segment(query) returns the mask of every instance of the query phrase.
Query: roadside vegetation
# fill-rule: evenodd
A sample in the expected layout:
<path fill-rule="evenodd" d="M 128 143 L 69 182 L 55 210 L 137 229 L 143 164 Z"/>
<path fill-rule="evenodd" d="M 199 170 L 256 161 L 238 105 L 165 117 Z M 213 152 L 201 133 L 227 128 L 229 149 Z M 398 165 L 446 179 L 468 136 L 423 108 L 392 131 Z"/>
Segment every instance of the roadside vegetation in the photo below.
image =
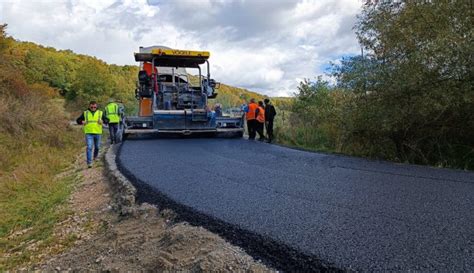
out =
<path fill-rule="evenodd" d="M 467 1 L 445 2 L 401 2 L 383 1 L 378 4 L 366 4 L 355 28 L 364 55 L 345 58 L 340 63 L 334 66 L 332 75 L 337 83 L 331 84 L 319 77 L 314 81 L 306 80 L 300 83 L 294 101 L 288 109 L 289 113 L 288 121 L 277 123 L 277 137 L 279 142 L 309 149 L 410 163 L 474 170 L 474 80 L 473 76 L 474 22 L 472 2 Z"/>
<path fill-rule="evenodd" d="M 64 110 L 64 100 L 60 98 L 56 89 L 43 82 L 28 82 L 21 71 L 16 68 L 17 60 L 6 53 L 15 46 L 15 41 L 5 36 L 5 25 L 0 25 L 0 192 L 0 271 L 4 271 L 29 260 L 32 253 L 36 252 L 47 246 L 55 223 L 67 214 L 67 210 L 58 210 L 58 206 L 66 201 L 69 195 L 74 177 L 72 174 L 60 177 L 57 175 L 68 169 L 76 157 L 82 144 L 79 130 L 75 130 L 69 126 L 69 116 Z M 19 254 L 12 256 L 7 255 L 14 249 Z M 41 242 L 33 247 L 27 248 L 26 241 L 30 247 L 33 242 Z"/>

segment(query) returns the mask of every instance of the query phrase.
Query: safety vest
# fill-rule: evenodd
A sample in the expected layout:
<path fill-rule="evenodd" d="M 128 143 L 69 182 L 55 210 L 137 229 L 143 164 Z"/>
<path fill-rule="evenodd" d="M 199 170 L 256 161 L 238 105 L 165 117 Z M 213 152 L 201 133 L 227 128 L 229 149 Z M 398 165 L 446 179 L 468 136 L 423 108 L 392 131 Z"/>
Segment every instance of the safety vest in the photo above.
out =
<path fill-rule="evenodd" d="M 256 118 L 258 122 L 263 123 L 265 122 L 265 111 L 263 107 L 259 106 L 259 108 L 258 106 L 259 112 Z"/>
<path fill-rule="evenodd" d="M 87 134 L 102 134 L 102 122 L 101 124 L 103 112 L 99 110 L 98 110 L 93 113 L 88 110 L 84 112 L 85 125 L 84 126 L 84 133 Z"/>
<path fill-rule="evenodd" d="M 249 120 L 254 120 L 256 118 L 255 114 L 256 110 L 258 107 L 259 106 L 255 103 L 250 103 L 248 106 L 248 112 L 246 114 L 246 119 Z"/>
<path fill-rule="evenodd" d="M 118 104 L 114 103 L 110 103 L 106 106 L 105 111 L 106 109 L 106 116 L 109 120 L 109 123 L 119 123 L 120 121 L 119 111 L 119 107 Z"/>

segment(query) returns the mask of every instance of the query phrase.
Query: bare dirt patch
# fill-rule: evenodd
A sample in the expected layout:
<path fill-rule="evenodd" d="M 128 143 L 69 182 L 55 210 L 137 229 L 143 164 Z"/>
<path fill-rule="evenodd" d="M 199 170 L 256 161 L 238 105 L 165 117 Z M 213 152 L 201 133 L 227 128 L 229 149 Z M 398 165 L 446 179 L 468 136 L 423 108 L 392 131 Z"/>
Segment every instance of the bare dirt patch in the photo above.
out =
<path fill-rule="evenodd" d="M 112 211 L 113 203 L 107 182 L 102 161 L 97 161 L 93 169 L 87 169 L 84 163 L 80 165 L 82 181 L 75 191 L 71 198 L 70 203 L 73 213 L 67 220 L 58 224 L 56 235 L 70 238 L 71 246 L 56 255 L 46 255 L 41 263 L 31 266 L 30 269 L 37 269 L 49 271 L 56 270 L 91 270 L 124 271 L 148 270 L 159 271 L 163 270 L 200 272 L 207 271 L 232 271 L 265 272 L 273 271 L 252 258 L 241 249 L 230 244 L 217 235 L 212 233 L 201 227 L 194 227 L 185 222 L 175 222 L 174 212 L 169 210 L 160 210 L 150 204 L 143 204 L 137 208 L 135 215 L 125 218 Z"/>

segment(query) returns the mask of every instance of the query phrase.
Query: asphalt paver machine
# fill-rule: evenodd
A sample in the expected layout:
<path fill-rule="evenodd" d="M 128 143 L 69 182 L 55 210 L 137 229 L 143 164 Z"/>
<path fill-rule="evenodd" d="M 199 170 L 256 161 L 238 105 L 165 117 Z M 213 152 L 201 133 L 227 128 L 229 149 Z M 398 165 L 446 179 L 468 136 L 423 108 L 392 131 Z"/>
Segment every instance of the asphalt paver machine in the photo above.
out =
<path fill-rule="evenodd" d="M 206 51 L 177 50 L 159 46 L 145 48 L 141 46 L 139 52 L 134 54 L 136 62 L 140 62 L 136 94 L 139 104 L 137 116 L 128 116 L 124 119 L 126 124 L 124 132 L 125 136 L 132 134 L 155 133 L 164 134 L 168 133 L 188 135 L 205 133 L 215 136 L 243 137 L 243 115 L 231 117 L 227 116 L 217 116 L 208 106 L 208 100 L 217 96 L 216 88 L 218 84 L 210 75 L 210 66 L 208 60 L 211 54 Z M 201 66 L 205 66 L 206 75 L 202 75 L 203 70 Z M 189 74 L 188 70 L 193 70 L 195 75 Z"/>

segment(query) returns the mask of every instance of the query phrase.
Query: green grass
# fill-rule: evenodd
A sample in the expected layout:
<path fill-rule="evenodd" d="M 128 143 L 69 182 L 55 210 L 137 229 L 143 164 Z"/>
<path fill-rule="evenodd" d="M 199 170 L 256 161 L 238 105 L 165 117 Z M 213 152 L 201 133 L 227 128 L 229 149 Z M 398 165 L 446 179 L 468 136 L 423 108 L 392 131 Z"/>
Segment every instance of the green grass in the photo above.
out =
<path fill-rule="evenodd" d="M 84 138 L 82 132 L 70 126 L 69 121 L 73 119 L 65 110 L 65 99 L 59 95 L 59 90 L 41 80 L 47 78 L 43 72 L 35 71 L 36 75 L 30 75 L 29 71 L 22 66 L 23 61 L 9 53 L 11 48 L 21 45 L 5 35 L 5 26 L 1 25 L 0 30 L 0 272 L 23 266 L 37 257 L 46 248 L 54 246 L 55 239 L 52 235 L 56 224 L 68 215 L 68 206 L 63 206 L 73 190 L 77 177 L 72 166 L 76 161 L 78 153 L 84 149 Z M 28 50 L 41 50 L 25 44 Z M 56 65 L 51 65 L 52 70 Z M 70 86 L 72 82 L 65 84 Z"/>
<path fill-rule="evenodd" d="M 0 271 L 8 270 L 30 261 L 32 256 L 38 253 L 52 242 L 51 236 L 56 223 L 66 217 L 69 212 L 63 205 L 70 195 L 77 178 L 77 173 L 67 171 L 67 175 L 59 176 L 57 174 L 63 173 L 74 164 L 77 155 L 84 144 L 82 134 L 79 130 L 71 129 L 66 129 L 60 132 L 51 132 L 59 135 L 55 142 L 47 141 L 48 137 L 40 136 L 35 133 L 28 134 L 20 138 L 5 134 L 0 135 L 0 152 L 7 163 L 0 167 Z M 39 242 L 36 249 L 27 249 L 31 242 Z M 10 236 L 15 233 L 20 233 L 16 236 Z M 36 142 L 30 139 L 40 139 Z"/>
<path fill-rule="evenodd" d="M 297 148 L 301 148 L 305 150 L 329 153 L 340 153 L 336 146 L 331 136 L 327 135 L 327 130 L 322 130 L 318 127 L 304 126 L 300 126 L 292 124 L 291 117 L 292 112 L 287 110 L 284 111 L 280 110 L 275 118 L 274 129 L 275 141 L 280 144 L 285 146 Z"/>

